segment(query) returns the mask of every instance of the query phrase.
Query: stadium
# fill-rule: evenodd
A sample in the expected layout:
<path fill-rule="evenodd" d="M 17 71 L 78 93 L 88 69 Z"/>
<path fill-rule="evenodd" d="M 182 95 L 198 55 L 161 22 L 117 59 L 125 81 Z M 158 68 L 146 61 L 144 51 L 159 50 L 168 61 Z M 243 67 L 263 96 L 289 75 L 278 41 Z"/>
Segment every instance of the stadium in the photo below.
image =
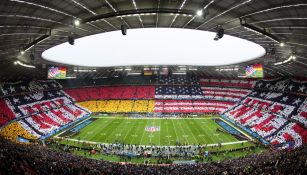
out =
<path fill-rule="evenodd" d="M 307 3 L 303 0 L 235 0 L 78 0 L 56 0 L 50 1 L 28 0 L 1 0 L 0 6 L 0 174 L 89 174 L 215 174 L 307 174 L 307 82 L 307 21 Z"/>

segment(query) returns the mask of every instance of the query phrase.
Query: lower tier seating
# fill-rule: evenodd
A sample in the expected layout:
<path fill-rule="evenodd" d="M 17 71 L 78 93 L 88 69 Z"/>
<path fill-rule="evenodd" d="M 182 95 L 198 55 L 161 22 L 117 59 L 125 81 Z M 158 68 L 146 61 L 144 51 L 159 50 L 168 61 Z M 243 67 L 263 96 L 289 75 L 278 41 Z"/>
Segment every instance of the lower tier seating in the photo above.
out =
<path fill-rule="evenodd" d="M 153 112 L 154 106 L 154 101 L 152 100 L 96 100 L 98 101 L 93 101 L 79 102 L 78 104 L 84 108 L 88 109 L 92 112 L 97 112 L 116 113 L 144 113 Z"/>
<path fill-rule="evenodd" d="M 9 108 L 5 101 L 6 100 L 0 99 L 0 127 L 4 125 L 15 118 L 15 116 Z"/>
<path fill-rule="evenodd" d="M 119 113 L 140 113 L 145 112 L 166 113 L 221 113 L 236 103 L 230 102 L 215 101 L 205 100 L 99 100 L 95 101 L 79 102 L 78 104 L 83 107 L 93 112 Z"/>
<path fill-rule="evenodd" d="M 297 147 L 307 142 L 307 131 L 304 127 L 304 123 L 307 121 L 293 120 L 291 116 L 297 116 L 303 113 L 304 103 L 298 103 L 298 98 L 294 98 L 292 99 L 282 94 L 262 93 L 262 98 L 259 98 L 256 93 L 251 93 L 253 94 L 247 97 L 238 104 L 234 106 L 230 109 L 225 112 L 224 115 L 225 116 L 236 123 L 237 125 L 241 125 L 259 136 L 266 141 L 274 145 L 282 147 Z M 287 100 L 282 101 L 278 98 L 284 98 L 287 97 Z"/>
<path fill-rule="evenodd" d="M 20 136 L 27 139 L 34 140 L 38 138 L 28 132 L 27 130 L 23 128 L 19 122 L 13 122 L 4 128 L 0 130 L 0 135 L 7 139 L 8 139 L 14 142 L 18 142 L 17 141 L 18 136 Z"/>

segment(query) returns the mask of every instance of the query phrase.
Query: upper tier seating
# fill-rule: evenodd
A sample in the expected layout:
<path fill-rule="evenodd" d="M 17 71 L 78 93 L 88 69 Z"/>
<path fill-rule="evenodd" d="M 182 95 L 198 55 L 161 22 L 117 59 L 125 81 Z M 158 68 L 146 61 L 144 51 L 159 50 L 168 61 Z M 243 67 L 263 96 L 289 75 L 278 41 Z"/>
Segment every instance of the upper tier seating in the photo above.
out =
<path fill-rule="evenodd" d="M 160 84 L 167 85 L 175 85 L 173 84 L 182 85 L 199 85 L 199 81 L 197 77 L 193 76 L 177 76 L 171 75 L 173 76 L 156 76 L 155 79 L 155 84 L 157 84 L 162 85 Z"/>
<path fill-rule="evenodd" d="M 186 86 L 182 85 L 178 86 L 172 85 L 174 86 L 156 86 L 155 91 L 155 98 L 158 99 L 202 99 L 204 98 L 203 95 L 201 88 L 198 86 Z"/>
<path fill-rule="evenodd" d="M 0 99 L 0 127 L 7 123 L 15 118 L 15 116 L 12 112 L 8 107 L 4 99 Z"/>
<path fill-rule="evenodd" d="M 48 90 L 57 89 L 61 89 L 62 87 L 62 85 L 58 82 L 54 80 L 36 80 L 38 81 L 22 82 L 22 81 L 11 83 L 4 83 L 0 85 L 0 88 L 3 95 L 12 95 L 16 94 L 32 92 Z"/>
<path fill-rule="evenodd" d="M 156 100 L 155 103 L 154 112 L 163 113 L 222 113 L 236 103 L 230 102 L 215 101 L 207 100 Z"/>
<path fill-rule="evenodd" d="M 290 79 L 280 78 L 276 78 L 274 79 L 262 79 L 258 80 L 255 86 L 256 89 L 264 89 L 269 91 L 288 92 L 302 93 L 307 94 L 307 79 L 305 78 L 294 78 Z"/>
<path fill-rule="evenodd" d="M 153 86 L 118 86 L 113 87 L 104 87 L 88 88 L 72 89 L 66 90 L 64 91 L 76 100 L 74 101 L 82 101 L 98 99 L 134 99 L 141 98 L 139 99 L 153 98 L 154 96 L 154 91 L 155 87 Z"/>
<path fill-rule="evenodd" d="M 115 113 L 144 113 L 153 112 L 154 106 L 154 101 L 152 100 L 99 100 L 95 101 L 91 101 L 79 102 L 78 104 L 84 108 L 88 109 L 92 112 L 96 112 Z"/>
<path fill-rule="evenodd" d="M 201 87 L 202 91 L 203 89 L 204 98 L 207 99 L 213 100 L 228 101 L 238 102 L 239 101 L 244 97 L 248 95 L 251 91 L 252 90 L 244 89 L 233 88 L 215 87 Z"/>
<path fill-rule="evenodd" d="M 226 79 L 200 79 L 200 85 L 205 86 L 210 86 L 227 87 L 245 88 L 250 88 L 248 89 L 254 88 L 255 84 L 256 84 L 256 80 L 250 79 L 251 80 L 247 79 L 230 80 Z"/>

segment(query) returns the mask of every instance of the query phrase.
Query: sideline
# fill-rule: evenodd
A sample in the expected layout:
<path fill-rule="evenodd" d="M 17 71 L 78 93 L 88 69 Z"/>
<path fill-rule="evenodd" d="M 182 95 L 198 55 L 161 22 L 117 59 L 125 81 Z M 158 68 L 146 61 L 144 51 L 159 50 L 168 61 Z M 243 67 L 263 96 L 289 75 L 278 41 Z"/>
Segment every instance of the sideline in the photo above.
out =
<path fill-rule="evenodd" d="M 107 146 L 111 145 L 115 145 L 111 143 L 95 142 L 91 141 L 87 141 L 75 139 L 59 137 L 57 137 L 63 140 L 77 142 L 82 143 L 97 144 L 95 145 L 103 144 Z M 221 143 L 209 144 L 204 144 L 200 146 L 216 146 L 223 145 L 221 146 L 228 145 L 232 145 L 236 144 L 250 142 L 247 140 L 243 140 L 245 141 L 228 142 Z M 163 146 L 152 146 L 155 147 L 159 147 L 161 148 L 166 147 L 175 148 L 179 146 L 165 146 L 161 145 Z M 182 146 L 179 147 L 185 147 L 196 146 L 198 145 L 184 145 Z M 139 145 L 137 146 L 148 147 L 153 147 L 150 145 Z"/>

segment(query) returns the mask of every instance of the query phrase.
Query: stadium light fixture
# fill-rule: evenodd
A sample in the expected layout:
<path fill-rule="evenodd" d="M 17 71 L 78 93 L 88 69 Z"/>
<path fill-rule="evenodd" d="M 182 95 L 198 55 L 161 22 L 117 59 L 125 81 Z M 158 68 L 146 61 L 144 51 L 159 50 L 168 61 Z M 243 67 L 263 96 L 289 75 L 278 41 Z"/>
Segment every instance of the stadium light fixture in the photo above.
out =
<path fill-rule="evenodd" d="M 126 75 L 141 75 L 143 73 L 139 72 L 130 72 Z"/>
<path fill-rule="evenodd" d="M 280 62 L 274 63 L 275 67 L 276 65 L 280 65 L 290 62 L 292 60 L 296 60 L 296 56 L 294 55 L 290 55 L 288 59 Z"/>
<path fill-rule="evenodd" d="M 75 19 L 74 21 L 74 25 L 77 26 L 79 26 L 81 22 L 79 21 L 81 20 Z"/>
<path fill-rule="evenodd" d="M 171 74 L 176 75 L 186 75 L 186 72 L 174 72 Z"/>
<path fill-rule="evenodd" d="M 201 10 L 199 10 L 196 12 L 197 16 L 201 17 L 203 15 L 203 11 Z"/>
<path fill-rule="evenodd" d="M 282 47 L 286 46 L 285 45 L 284 42 L 280 42 L 279 46 Z"/>
<path fill-rule="evenodd" d="M 74 76 L 67 76 L 66 79 L 76 79 L 78 77 Z"/>
<path fill-rule="evenodd" d="M 17 64 L 24 67 L 31 68 L 36 68 L 36 66 L 25 64 L 21 62 L 18 60 L 13 63 L 16 65 L 17 65 Z"/>

